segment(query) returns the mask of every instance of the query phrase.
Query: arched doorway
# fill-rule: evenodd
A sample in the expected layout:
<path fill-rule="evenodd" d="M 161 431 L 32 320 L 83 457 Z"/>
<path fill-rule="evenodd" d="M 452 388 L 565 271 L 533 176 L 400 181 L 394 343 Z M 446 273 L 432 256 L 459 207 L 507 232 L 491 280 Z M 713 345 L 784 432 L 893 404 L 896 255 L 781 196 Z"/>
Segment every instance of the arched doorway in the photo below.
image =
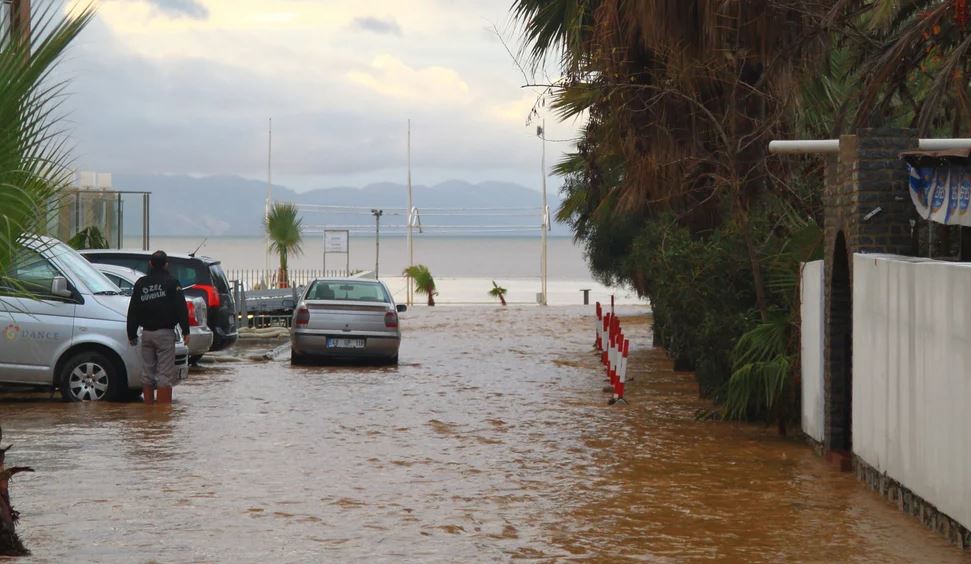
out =
<path fill-rule="evenodd" d="M 826 443 L 829 450 L 848 452 L 852 450 L 852 296 L 850 280 L 850 264 L 844 232 L 839 232 L 835 241 L 833 258 L 828 317 L 829 347 L 829 368 L 830 376 L 826 400 L 828 421 Z"/>

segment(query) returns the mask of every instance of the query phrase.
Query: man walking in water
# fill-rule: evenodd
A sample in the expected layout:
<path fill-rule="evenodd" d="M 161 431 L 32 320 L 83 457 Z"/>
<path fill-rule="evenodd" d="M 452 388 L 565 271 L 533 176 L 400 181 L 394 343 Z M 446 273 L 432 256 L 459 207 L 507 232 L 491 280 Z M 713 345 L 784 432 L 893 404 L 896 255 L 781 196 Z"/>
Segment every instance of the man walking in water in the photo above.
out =
<path fill-rule="evenodd" d="M 180 326 L 185 344 L 188 345 L 190 338 L 187 307 L 183 292 L 178 281 L 167 271 L 167 255 L 162 251 L 157 251 L 150 256 L 150 272 L 136 281 L 130 302 L 127 320 L 127 331 L 130 344 L 135 347 L 138 343 L 137 330 L 142 326 L 141 353 L 143 364 L 143 397 L 146 404 L 156 403 L 155 389 L 158 403 L 172 403 L 172 387 L 177 376 L 175 361 L 176 325 Z"/>

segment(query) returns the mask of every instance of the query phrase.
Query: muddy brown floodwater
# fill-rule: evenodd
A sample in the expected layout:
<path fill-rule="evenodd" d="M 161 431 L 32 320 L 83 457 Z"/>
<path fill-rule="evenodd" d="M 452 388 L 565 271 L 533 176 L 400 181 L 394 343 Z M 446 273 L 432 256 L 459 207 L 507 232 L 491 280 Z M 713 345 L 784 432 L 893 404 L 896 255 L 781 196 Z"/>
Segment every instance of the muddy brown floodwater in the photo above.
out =
<path fill-rule="evenodd" d="M 649 329 L 642 315 L 625 325 L 634 342 L 628 405 L 607 407 L 601 375 L 592 351 L 591 309 L 574 308 L 422 307 L 403 315 L 404 339 L 400 367 L 290 367 L 286 356 L 267 362 L 240 360 L 208 364 L 177 389 L 172 408 L 134 404 L 66 404 L 28 393 L 0 396 L 0 418 L 5 438 L 15 443 L 7 462 L 34 466 L 37 474 L 16 477 L 11 492 L 22 515 L 21 533 L 34 556 L 24 562 L 268 562 L 365 561 L 470 562 L 514 560 L 677 561 L 968 562 L 970 557 L 892 507 L 847 474 L 839 473 L 797 440 L 778 438 L 770 428 L 694 419 L 695 410 L 708 404 L 697 398 L 691 374 L 673 374 L 662 352 L 649 349 Z M 643 314 L 638 308 L 623 308 L 621 314 Z"/>

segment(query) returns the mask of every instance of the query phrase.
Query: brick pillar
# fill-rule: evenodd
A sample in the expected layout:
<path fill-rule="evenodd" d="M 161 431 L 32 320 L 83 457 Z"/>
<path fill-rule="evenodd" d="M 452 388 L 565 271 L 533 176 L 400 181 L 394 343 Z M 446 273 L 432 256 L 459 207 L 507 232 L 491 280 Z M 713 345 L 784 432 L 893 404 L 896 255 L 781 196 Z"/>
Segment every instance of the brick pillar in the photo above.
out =
<path fill-rule="evenodd" d="M 824 363 L 825 427 L 824 448 L 832 452 L 848 452 L 852 450 L 852 257 L 854 253 L 887 253 L 905 255 L 912 252 L 910 220 L 914 213 L 908 190 L 908 178 L 905 166 L 898 156 L 900 152 L 918 148 L 915 130 L 895 129 L 862 129 L 855 135 L 841 136 L 839 154 L 826 160 L 826 185 L 823 193 L 825 250 Z"/>

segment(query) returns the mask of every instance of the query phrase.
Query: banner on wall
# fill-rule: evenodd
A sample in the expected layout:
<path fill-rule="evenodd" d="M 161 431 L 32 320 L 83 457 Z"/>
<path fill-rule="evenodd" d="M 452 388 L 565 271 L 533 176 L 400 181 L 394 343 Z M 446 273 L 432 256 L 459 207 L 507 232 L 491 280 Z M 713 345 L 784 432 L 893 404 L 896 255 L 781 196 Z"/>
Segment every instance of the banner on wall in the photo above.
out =
<path fill-rule="evenodd" d="M 963 166 L 915 166 L 907 164 L 910 174 L 909 185 L 911 198 L 920 216 L 924 219 L 947 225 L 958 225 L 971 227 L 971 167 Z"/>

